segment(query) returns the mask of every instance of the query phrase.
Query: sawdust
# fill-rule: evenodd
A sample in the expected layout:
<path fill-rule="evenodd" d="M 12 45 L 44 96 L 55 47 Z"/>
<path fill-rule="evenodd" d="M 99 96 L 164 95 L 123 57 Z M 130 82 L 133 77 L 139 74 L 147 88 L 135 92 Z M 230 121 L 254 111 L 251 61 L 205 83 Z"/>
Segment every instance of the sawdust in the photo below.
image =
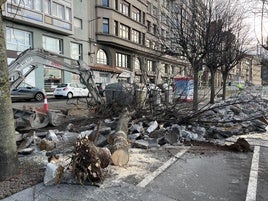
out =
<path fill-rule="evenodd" d="M 133 148 L 129 151 L 130 155 L 130 159 L 127 165 L 123 166 L 124 167 L 112 166 L 114 165 L 109 166 L 107 175 L 109 175 L 107 179 L 106 177 L 106 182 L 108 183 L 112 181 L 115 182 L 119 182 L 121 181 L 134 184 L 137 184 L 142 180 L 150 173 L 154 171 L 158 168 L 165 162 L 167 161 L 170 156 L 170 155 L 166 150 L 166 152 L 162 150 L 144 150 Z"/>

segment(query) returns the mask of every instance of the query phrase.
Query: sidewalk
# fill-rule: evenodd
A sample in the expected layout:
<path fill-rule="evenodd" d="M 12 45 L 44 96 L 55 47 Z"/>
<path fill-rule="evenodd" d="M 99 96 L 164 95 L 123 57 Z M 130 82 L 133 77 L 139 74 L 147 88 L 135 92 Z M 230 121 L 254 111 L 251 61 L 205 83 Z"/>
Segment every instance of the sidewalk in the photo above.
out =
<path fill-rule="evenodd" d="M 39 184 L 15 194 L 2 200 L 3 201 L 50 201 L 54 200 L 61 201 L 77 201 L 75 200 L 84 201 L 175 201 L 167 197 L 156 192 L 150 191 L 147 189 L 135 186 L 130 184 L 124 183 L 120 183 L 105 187 L 86 186 L 78 185 L 61 184 L 52 186 L 46 186 L 42 183 Z"/>

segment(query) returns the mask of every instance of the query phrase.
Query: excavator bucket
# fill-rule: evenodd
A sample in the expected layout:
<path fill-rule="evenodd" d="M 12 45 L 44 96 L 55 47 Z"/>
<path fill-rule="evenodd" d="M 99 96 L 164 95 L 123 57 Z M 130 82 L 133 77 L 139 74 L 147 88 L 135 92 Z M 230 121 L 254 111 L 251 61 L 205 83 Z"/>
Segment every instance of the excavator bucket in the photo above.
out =
<path fill-rule="evenodd" d="M 33 128 L 34 129 L 42 128 L 46 127 L 49 123 L 49 115 L 41 110 L 40 110 L 36 108 L 29 110 L 24 109 L 22 110 L 13 108 L 13 111 L 15 123 L 15 127 L 19 129 L 29 129 Z"/>

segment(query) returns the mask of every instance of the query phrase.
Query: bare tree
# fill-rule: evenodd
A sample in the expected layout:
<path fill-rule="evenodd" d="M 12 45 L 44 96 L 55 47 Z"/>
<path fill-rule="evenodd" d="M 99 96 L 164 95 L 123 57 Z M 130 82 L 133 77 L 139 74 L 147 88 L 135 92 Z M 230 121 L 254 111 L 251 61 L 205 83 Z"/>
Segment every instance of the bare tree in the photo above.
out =
<path fill-rule="evenodd" d="M 221 47 L 224 24 L 225 22 L 224 17 L 224 13 L 226 13 L 226 9 L 225 4 L 221 2 L 220 4 L 215 3 L 213 0 L 212 0 L 207 3 L 208 10 L 207 31 L 206 42 L 207 40 L 206 46 L 206 50 L 207 54 L 205 56 L 204 60 L 207 67 L 210 71 L 211 78 L 210 81 L 211 86 L 210 95 L 210 103 L 214 104 L 215 94 L 215 76 L 218 69 L 221 65 Z"/>
<path fill-rule="evenodd" d="M 189 62 L 191 66 L 192 73 L 194 77 L 194 83 L 193 106 L 193 110 L 197 111 L 198 107 L 198 74 L 199 70 L 202 66 L 203 61 L 205 54 L 205 49 L 206 41 L 204 40 L 206 33 L 206 13 L 207 11 L 205 5 L 199 0 L 192 0 L 188 1 L 175 1 L 171 12 L 169 17 L 169 21 L 171 29 L 170 38 L 171 43 L 167 45 L 167 49 L 166 53 L 172 55 L 176 55 L 185 57 Z"/>
<path fill-rule="evenodd" d="M 223 94 L 222 99 L 225 100 L 226 96 L 226 85 L 229 73 L 241 60 L 247 56 L 247 53 L 250 49 L 250 43 L 249 39 L 248 28 L 244 22 L 244 17 L 246 12 L 244 10 L 234 9 L 230 11 L 224 29 L 223 36 L 221 44 L 221 61 L 222 65 L 221 66 L 221 71 L 223 82 Z M 234 4 L 230 6 L 236 7 L 238 7 Z"/>
<path fill-rule="evenodd" d="M 8 73 L 8 69 L 6 51 L 5 39 L 3 30 L 2 13 L 2 6 L 1 11 L 0 23 L 1 27 L 0 32 L 0 47 L 1 45 L 0 52 L 0 114 L 1 112 L 0 119 L 0 139 L 1 137 L 0 144 L 0 178 L 1 180 L 7 177 L 12 175 L 16 171 L 17 159 L 17 155 L 15 135 L 14 120 L 13 116 L 12 105 L 10 95 L 9 78 Z M 4 4 L 6 0 L 0 0 L 0 5 Z"/>
<path fill-rule="evenodd" d="M 207 5 L 208 9 L 207 40 L 205 62 L 207 66 L 210 70 L 211 76 L 211 84 L 210 103 L 214 103 L 215 95 L 215 76 L 218 69 L 220 69 L 222 74 L 223 80 L 223 99 L 225 99 L 226 91 L 226 81 L 229 73 L 231 69 L 235 67 L 244 57 L 248 47 L 247 45 L 247 35 L 245 31 L 244 33 L 245 28 L 242 22 L 244 19 L 243 15 L 244 15 L 243 9 L 236 3 L 238 2 L 228 0 L 224 1 L 210 0 Z"/>

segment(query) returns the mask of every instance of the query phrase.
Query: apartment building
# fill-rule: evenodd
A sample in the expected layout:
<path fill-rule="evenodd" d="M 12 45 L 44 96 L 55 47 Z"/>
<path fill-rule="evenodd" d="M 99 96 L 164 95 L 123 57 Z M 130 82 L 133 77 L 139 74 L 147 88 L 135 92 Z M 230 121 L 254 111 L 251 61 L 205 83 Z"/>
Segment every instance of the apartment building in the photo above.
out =
<path fill-rule="evenodd" d="M 41 48 L 61 54 L 74 59 L 83 59 L 94 71 L 94 80 L 105 85 L 119 81 L 133 83 L 133 82 L 140 83 L 149 82 L 157 84 L 166 82 L 174 77 L 184 76 L 188 64 L 183 60 L 164 54 L 166 40 L 169 33 L 169 26 L 167 20 L 173 1 L 165 0 L 149 0 L 147 1 L 137 0 L 35 0 L 8 0 L 3 8 L 4 24 L 6 39 L 8 62 L 10 62 L 16 58 L 21 51 L 30 48 Z M 78 76 L 70 73 L 55 69 L 42 65 L 33 72 L 26 80 L 31 84 L 40 87 L 45 87 L 47 91 L 54 85 L 61 82 L 79 82 Z"/>
<path fill-rule="evenodd" d="M 169 79 L 184 73 L 181 69 L 185 69 L 186 62 L 175 57 L 164 54 L 165 40 L 169 32 L 169 26 L 167 17 L 172 5 L 171 1 L 163 0 L 152 0 L 148 1 L 134 0 L 98 0 L 93 8 L 88 13 L 93 13 L 95 8 L 97 22 L 96 31 L 90 32 L 90 37 L 96 45 L 97 49 L 96 56 L 96 64 L 107 65 L 122 71 L 118 77 L 118 81 L 133 83 L 140 83 L 149 82 L 157 84 L 169 81 Z"/>

